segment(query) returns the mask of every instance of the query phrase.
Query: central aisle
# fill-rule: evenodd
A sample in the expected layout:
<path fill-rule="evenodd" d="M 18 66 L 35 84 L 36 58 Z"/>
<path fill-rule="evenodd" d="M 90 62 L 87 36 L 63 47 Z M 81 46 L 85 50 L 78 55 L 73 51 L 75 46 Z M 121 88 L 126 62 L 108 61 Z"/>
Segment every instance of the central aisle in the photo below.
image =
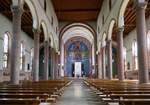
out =
<path fill-rule="evenodd" d="M 68 87 L 67 86 L 63 94 L 60 98 L 55 104 L 56 105 L 106 105 L 102 103 L 101 103 L 97 96 L 91 91 L 91 89 L 84 84 L 82 80 L 74 80 L 72 84 Z"/>

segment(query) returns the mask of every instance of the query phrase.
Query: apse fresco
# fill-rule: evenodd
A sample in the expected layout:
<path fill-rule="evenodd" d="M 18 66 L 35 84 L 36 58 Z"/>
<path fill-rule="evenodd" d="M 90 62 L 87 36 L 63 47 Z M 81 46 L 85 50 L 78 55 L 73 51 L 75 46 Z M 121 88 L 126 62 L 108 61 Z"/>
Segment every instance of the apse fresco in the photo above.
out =
<path fill-rule="evenodd" d="M 75 42 L 71 42 L 67 47 L 66 54 L 66 75 L 70 77 L 74 77 L 74 63 L 77 62 L 81 62 L 82 64 L 81 68 L 82 70 L 82 76 L 87 76 L 85 77 L 89 76 L 89 73 L 90 69 L 89 71 L 90 66 L 89 57 L 89 50 L 87 46 L 84 42 L 76 41 Z"/>

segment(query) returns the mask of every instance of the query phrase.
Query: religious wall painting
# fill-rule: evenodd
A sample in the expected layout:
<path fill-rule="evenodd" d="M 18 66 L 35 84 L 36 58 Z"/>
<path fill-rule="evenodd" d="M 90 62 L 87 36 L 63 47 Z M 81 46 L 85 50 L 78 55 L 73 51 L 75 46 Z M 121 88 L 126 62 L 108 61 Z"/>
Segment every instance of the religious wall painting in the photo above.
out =
<path fill-rule="evenodd" d="M 66 56 L 67 54 L 66 59 L 66 68 L 67 76 L 71 76 L 72 78 L 74 69 L 74 63 L 77 62 L 82 62 L 82 73 L 84 76 L 88 76 L 89 74 L 90 63 L 89 61 L 90 59 L 89 54 L 89 50 L 87 46 L 84 42 L 80 41 L 74 41 L 70 43 L 69 43 L 67 47 Z"/>

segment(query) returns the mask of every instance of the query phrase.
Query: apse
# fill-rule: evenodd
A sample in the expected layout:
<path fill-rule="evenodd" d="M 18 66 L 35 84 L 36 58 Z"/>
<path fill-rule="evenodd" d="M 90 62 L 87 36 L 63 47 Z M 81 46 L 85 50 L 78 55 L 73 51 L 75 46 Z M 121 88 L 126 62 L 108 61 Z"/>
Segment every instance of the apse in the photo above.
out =
<path fill-rule="evenodd" d="M 81 41 L 74 41 L 72 42 L 71 40 L 71 42 L 67 44 L 66 49 L 66 68 L 65 70 L 66 76 L 73 77 L 75 77 L 75 64 L 76 62 L 80 62 L 81 64 L 81 76 L 84 77 L 88 77 L 90 73 L 90 55 L 88 46 L 83 42 Z"/>

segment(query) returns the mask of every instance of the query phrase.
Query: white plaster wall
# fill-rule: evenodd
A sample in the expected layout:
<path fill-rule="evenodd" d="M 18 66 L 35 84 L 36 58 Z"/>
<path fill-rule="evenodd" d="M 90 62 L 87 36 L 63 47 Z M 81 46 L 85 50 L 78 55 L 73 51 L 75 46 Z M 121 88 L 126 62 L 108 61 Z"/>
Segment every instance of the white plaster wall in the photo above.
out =
<path fill-rule="evenodd" d="M 47 12 L 45 12 L 44 7 L 43 9 L 43 5 L 42 7 L 44 1 L 40 0 L 31 0 L 33 5 L 34 5 L 34 9 L 35 8 L 38 19 L 39 26 L 40 28 L 41 23 L 44 23 L 45 24 L 45 28 L 46 32 L 44 33 L 45 35 L 45 40 L 48 40 L 50 37 L 51 41 L 51 46 L 56 49 L 58 49 L 58 37 L 55 30 L 51 24 L 51 20 L 47 17 L 51 16 L 55 17 L 54 18 L 54 20 L 53 24 L 57 26 L 53 26 L 55 27 L 58 26 L 58 21 L 51 2 L 50 0 L 47 0 Z M 49 16 L 47 15 L 49 14 Z M 57 45 L 54 45 L 55 44 Z"/>
<path fill-rule="evenodd" d="M 99 48 L 102 42 L 101 41 L 104 34 L 105 32 L 108 37 L 108 32 L 109 26 L 112 20 L 112 19 L 116 21 L 117 22 L 120 10 L 120 8 L 124 0 L 112 0 L 112 7 L 110 12 L 109 9 L 109 0 L 105 0 L 103 3 L 102 8 L 99 14 L 97 21 L 97 31 L 98 32 L 98 26 L 100 31 L 99 33 L 97 33 L 97 42 L 98 49 L 100 52 L 100 48 Z M 105 21 L 103 25 L 102 23 L 102 19 L 104 13 L 104 19 Z"/>
<path fill-rule="evenodd" d="M 127 36 L 127 37 L 124 38 L 124 47 L 126 48 L 127 54 L 127 59 L 126 57 L 127 62 L 131 63 L 130 64 L 130 68 L 132 71 L 132 64 L 133 66 L 132 57 L 132 45 L 133 41 L 137 39 L 136 37 L 137 33 L 136 35 L 136 31 L 134 28 L 134 30 L 130 32 Z"/>
<path fill-rule="evenodd" d="M 58 20 L 56 14 L 52 3 L 51 0 L 47 0 L 46 3 L 47 3 L 46 6 L 47 4 L 46 8 L 47 6 L 46 10 L 46 14 L 49 21 L 52 22 L 52 16 L 53 18 L 53 23 L 52 28 L 54 32 L 56 35 L 57 36 L 53 36 L 53 40 L 55 40 L 53 42 L 54 46 L 53 46 L 56 50 L 57 51 L 59 46 L 58 42 L 59 43 L 58 39 L 59 33 L 58 27 L 59 28 L 58 24 Z M 52 33 L 49 35 L 52 36 Z M 52 38 L 51 39 L 52 41 Z"/>
<path fill-rule="evenodd" d="M 12 33 L 12 22 L 7 19 L 6 17 L 1 14 L 0 15 L 0 71 L 3 67 L 3 40 L 4 34 L 6 31 L 10 32 L 11 35 Z M 23 41 L 25 46 L 26 61 L 25 68 L 26 70 L 27 68 L 27 62 L 28 64 L 30 62 L 29 57 L 30 59 L 30 55 L 31 54 L 27 53 L 27 51 L 30 52 L 30 51 L 33 46 L 33 39 L 30 38 L 25 32 L 21 31 L 21 41 Z"/>
<path fill-rule="evenodd" d="M 137 35 L 136 37 L 137 34 L 136 29 L 132 30 L 127 36 L 127 37 L 124 38 L 124 46 L 126 47 L 127 51 L 127 62 L 130 62 L 130 67 L 132 71 L 132 64 L 133 66 L 132 57 L 132 44 L 134 40 L 137 40 Z M 150 17 L 146 20 L 146 23 L 147 33 L 149 29 L 150 31 Z"/>
<path fill-rule="evenodd" d="M 54 8 L 52 4 L 51 0 L 47 0 L 46 2 L 47 4 L 46 8 L 47 6 L 46 13 L 50 21 L 52 22 L 52 18 L 50 17 L 53 17 L 53 27 L 52 27 L 55 32 L 56 32 L 56 26 L 58 29 L 58 22 L 57 17 L 55 13 Z M 58 37 L 58 32 L 57 35 Z"/>
<path fill-rule="evenodd" d="M 44 6 L 44 0 L 12 0 L 12 2 L 13 4 L 11 5 L 17 5 L 21 3 L 23 4 L 22 1 L 25 1 L 28 5 L 30 9 L 32 15 L 34 15 L 34 20 L 33 18 L 34 22 L 34 28 L 39 28 L 41 25 L 41 23 L 44 29 L 42 30 L 44 30 L 45 40 L 48 40 L 50 37 L 51 41 L 51 47 L 52 47 L 57 50 L 58 48 L 58 37 L 55 31 L 55 29 L 53 29 L 53 25 L 52 27 L 51 23 L 50 19 L 49 19 L 47 14 L 45 13 Z M 57 25 L 58 25 L 58 21 L 56 16 L 52 5 L 51 0 L 46 0 L 47 2 L 47 10 L 51 12 L 48 12 L 48 14 L 51 14 L 54 18 L 54 24 Z M 36 23 L 35 21 L 36 19 Z M 54 45 L 55 44 L 57 45 Z"/>

